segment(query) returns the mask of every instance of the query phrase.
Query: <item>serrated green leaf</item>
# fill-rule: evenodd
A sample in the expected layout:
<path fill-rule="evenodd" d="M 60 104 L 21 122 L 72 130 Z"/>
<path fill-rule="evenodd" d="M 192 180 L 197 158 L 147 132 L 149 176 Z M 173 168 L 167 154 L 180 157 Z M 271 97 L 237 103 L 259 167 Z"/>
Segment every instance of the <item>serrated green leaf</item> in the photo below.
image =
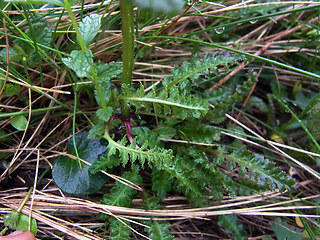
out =
<path fill-rule="evenodd" d="M 104 109 L 98 109 L 96 112 L 97 117 L 102 121 L 107 122 L 108 122 L 108 121 L 111 116 L 113 112 L 113 111 L 112 107 L 108 107 Z"/>
<path fill-rule="evenodd" d="M 207 73 L 212 72 L 218 72 L 218 67 L 221 66 L 227 69 L 231 66 L 238 64 L 246 59 L 244 56 L 237 54 L 229 54 L 228 52 L 223 54 L 218 53 L 216 54 L 205 54 L 202 58 L 202 60 L 199 56 L 195 56 L 191 61 L 187 61 L 183 62 L 182 66 L 175 66 L 172 70 L 172 77 L 165 78 L 163 85 L 168 87 L 170 89 L 175 86 L 177 86 L 181 89 L 188 88 L 188 82 L 191 80 L 196 82 L 192 85 L 197 85 L 199 81 L 202 82 L 204 77 L 199 78 L 199 74 Z"/>
<path fill-rule="evenodd" d="M 97 35 L 99 28 L 100 30 L 101 22 L 101 17 L 97 14 L 91 14 L 87 16 L 79 23 L 79 30 L 81 34 L 82 39 L 84 42 L 86 46 L 88 46 L 96 35 Z"/>
<path fill-rule="evenodd" d="M 218 220 L 218 224 L 219 226 L 223 226 L 226 230 L 226 232 L 232 235 L 232 239 L 239 240 L 243 240 L 247 239 L 246 234 L 247 234 L 243 229 L 243 227 L 241 223 L 237 222 L 237 215 L 233 214 L 228 214 L 230 215 L 220 215 Z"/>
<path fill-rule="evenodd" d="M 120 77 L 120 75 L 122 71 L 122 63 L 120 62 L 110 62 L 108 63 L 99 63 L 94 65 L 94 69 L 96 74 L 96 80 L 100 86 L 101 92 L 102 90 L 103 97 L 106 103 L 109 103 L 110 100 L 112 95 L 111 90 L 112 86 L 111 79 L 118 77 Z M 96 100 L 99 105 L 101 106 L 101 100 L 99 95 L 97 89 L 94 90 Z M 108 104 L 111 105 L 113 104 Z"/>
<path fill-rule="evenodd" d="M 14 47 L 9 47 L 9 57 L 10 61 L 18 61 L 22 60 L 22 59 L 24 55 L 24 50 L 20 51 L 17 49 L 12 48 Z M 0 53 L 0 57 L 4 59 L 5 60 L 7 60 L 7 50 L 8 49 L 4 48 L 2 49 L 1 49 Z"/>
<path fill-rule="evenodd" d="M 10 61 L 20 61 L 25 59 L 28 66 L 32 66 L 35 64 L 39 63 L 39 59 L 46 57 L 42 52 L 48 52 L 47 48 L 41 46 L 51 46 L 52 40 L 52 32 L 49 26 L 46 23 L 41 22 L 35 23 L 29 28 L 24 33 L 34 42 L 30 43 L 22 40 L 21 39 L 17 39 L 13 41 L 14 44 L 9 49 Z M 1 49 L 0 56 L 7 60 L 6 49 Z M 40 53 L 39 48 L 42 51 Z M 33 45 L 38 44 L 35 46 Z"/>
<path fill-rule="evenodd" d="M 93 56 L 91 50 L 87 49 L 85 51 L 73 50 L 71 53 L 69 58 L 62 58 L 63 63 L 68 67 L 72 69 L 76 73 L 78 77 L 85 77 L 90 78 L 91 76 L 90 68 L 93 63 Z"/>
<path fill-rule="evenodd" d="M 167 126 L 161 126 L 155 129 L 155 133 L 159 135 L 158 136 L 161 138 L 164 138 L 169 139 L 173 137 L 177 134 L 177 129 L 175 127 Z"/>
<path fill-rule="evenodd" d="M 5 0 L 5 2 L 10 2 L 22 4 L 45 4 L 56 5 L 61 7 L 65 6 L 64 5 L 63 1 L 55 0 Z"/>
<path fill-rule="evenodd" d="M 155 168 L 153 169 L 152 170 L 152 190 L 156 192 L 158 197 L 160 198 L 164 198 L 165 197 L 167 192 L 169 192 L 172 188 L 172 179 L 170 179 L 170 174 L 167 172 L 163 170 L 159 170 Z"/>
<path fill-rule="evenodd" d="M 71 194 L 84 195 L 90 194 L 95 192 L 99 190 L 106 182 L 106 176 L 101 173 L 91 174 L 89 171 L 89 167 L 87 164 L 81 163 L 82 167 L 81 170 L 76 159 L 72 159 L 66 156 L 60 156 L 56 161 L 53 168 L 52 172 L 53 178 L 58 187 L 63 191 Z M 78 151 L 80 158 L 92 164 L 99 156 L 106 151 L 106 146 L 102 144 L 101 140 L 96 138 L 92 139 L 87 139 L 88 133 L 86 132 L 81 132 L 75 136 L 75 140 Z M 74 150 L 73 141 L 74 140 L 70 139 L 67 145 L 67 152 L 72 155 L 75 155 Z"/>
<path fill-rule="evenodd" d="M 158 147 L 149 148 L 149 144 L 147 140 L 138 150 L 136 147 L 136 139 L 134 139 L 130 145 L 127 145 L 127 141 L 125 136 L 121 141 L 115 142 L 110 136 L 106 135 L 105 136 L 109 143 L 107 148 L 108 150 L 108 156 L 110 157 L 115 154 L 119 154 L 122 164 L 126 165 L 129 160 L 133 163 L 138 160 L 143 166 L 146 160 L 149 165 L 156 165 L 160 169 L 171 161 L 173 157 L 171 148 L 169 150 Z M 146 151 L 147 147 L 149 149 Z"/>
<path fill-rule="evenodd" d="M 29 216 L 26 215 L 18 212 L 14 210 L 11 210 L 13 211 L 9 214 L 4 215 L 3 219 L 4 223 L 4 225 L 9 227 L 13 230 L 20 230 L 24 231 L 29 230 Z M 37 222 L 35 219 L 31 218 L 30 230 L 35 236 L 37 233 Z"/>
<path fill-rule="evenodd" d="M 25 116 L 21 115 L 17 116 L 16 116 L 11 119 L 10 122 L 11 125 L 18 130 L 23 131 L 26 129 L 28 121 L 27 120 Z"/>
<path fill-rule="evenodd" d="M 208 110 L 208 106 L 201 100 L 191 96 L 191 95 L 179 90 L 178 88 L 174 88 L 170 90 L 164 89 L 158 94 L 153 90 L 147 94 L 144 94 L 144 88 L 142 83 L 139 88 L 135 93 L 131 94 L 131 90 L 129 86 L 122 85 L 122 96 L 119 97 L 119 99 L 126 100 L 132 105 L 136 107 L 138 111 L 143 108 L 144 112 L 151 113 L 152 107 L 156 113 L 160 115 L 170 116 L 174 116 L 181 119 L 184 119 L 188 117 L 200 118 L 206 114 Z"/>
<path fill-rule="evenodd" d="M 145 230 L 149 235 L 150 239 L 165 240 L 171 240 L 175 239 L 173 235 L 171 234 L 170 229 L 170 223 L 165 221 L 149 221 L 145 223 L 149 226 L 149 228 L 145 228 Z"/>
<path fill-rule="evenodd" d="M 159 140 L 157 134 L 146 127 L 135 127 L 131 129 L 132 134 L 137 136 L 137 143 L 141 145 L 145 142 L 148 141 L 150 147 L 154 147 L 158 146 L 159 147 L 163 147 L 163 143 Z"/>
<path fill-rule="evenodd" d="M 181 125 L 177 127 L 177 132 L 180 133 L 180 138 L 185 140 L 197 142 L 207 143 L 211 143 L 219 141 L 220 139 L 221 132 L 214 127 L 209 125 L 198 123 L 194 121 L 192 122 Z"/>
<path fill-rule="evenodd" d="M 287 189 L 291 189 L 295 186 L 295 181 L 291 177 L 286 175 L 281 169 L 277 168 L 274 163 L 267 159 L 262 155 L 252 153 L 246 150 L 235 150 L 229 155 L 225 156 L 227 159 L 227 165 L 229 165 L 230 169 L 234 169 L 237 165 L 243 168 L 247 168 L 248 172 L 247 174 L 251 180 L 256 181 L 256 183 L 262 186 L 262 187 L 269 186 L 269 190 L 270 189 L 274 190 L 278 188 L 280 191 L 284 191 Z"/>
<path fill-rule="evenodd" d="M 134 189 L 117 181 L 116 186 L 111 189 L 110 192 L 112 194 L 106 194 L 103 196 L 102 203 L 108 205 L 114 206 L 129 207 L 131 204 L 133 197 L 137 194 L 137 190 Z M 135 184 L 140 184 L 142 180 L 142 178 L 139 173 L 140 168 L 136 165 L 133 165 L 132 169 L 129 171 L 127 171 L 122 174 L 122 178 L 126 179 L 126 180 Z"/>
<path fill-rule="evenodd" d="M 49 46 L 51 45 L 52 37 L 52 32 L 48 25 L 46 23 L 40 22 L 41 23 L 36 23 L 32 25 L 33 26 L 29 28 L 24 32 L 36 43 L 38 43 L 45 46 Z"/>
<path fill-rule="evenodd" d="M 101 138 L 103 135 L 105 130 L 105 126 L 104 122 L 99 122 L 93 126 L 90 130 L 88 134 L 88 139 L 97 138 L 95 137 Z"/>
<path fill-rule="evenodd" d="M 102 154 L 94 163 L 90 166 L 89 171 L 91 174 L 94 174 L 102 170 L 106 171 L 109 167 L 110 170 L 112 167 L 118 166 L 121 164 L 121 160 L 119 156 L 115 155 L 110 156 Z"/>
<path fill-rule="evenodd" d="M 122 62 L 110 62 L 108 63 L 101 63 L 95 64 L 94 68 L 97 76 L 97 81 L 101 83 L 104 82 L 108 82 L 112 79 L 118 77 L 120 77 L 120 75 L 122 71 Z"/>
<path fill-rule="evenodd" d="M 131 231 L 129 227 L 128 226 L 130 226 L 130 223 L 126 222 L 127 226 L 125 224 L 121 222 L 117 219 L 113 217 L 112 216 L 109 220 L 110 226 L 109 225 L 110 233 L 108 237 L 109 240 L 125 240 L 130 239 Z"/>

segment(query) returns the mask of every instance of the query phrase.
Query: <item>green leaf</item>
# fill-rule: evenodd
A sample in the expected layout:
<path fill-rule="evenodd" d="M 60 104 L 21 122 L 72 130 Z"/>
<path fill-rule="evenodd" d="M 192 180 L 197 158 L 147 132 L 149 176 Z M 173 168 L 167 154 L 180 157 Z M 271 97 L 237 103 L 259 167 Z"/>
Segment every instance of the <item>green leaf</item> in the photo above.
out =
<path fill-rule="evenodd" d="M 150 239 L 165 240 L 171 240 L 175 239 L 174 237 L 169 230 L 171 225 L 170 224 L 169 222 L 155 221 L 150 221 L 152 222 L 148 224 L 149 228 L 145 228 L 145 230 L 149 235 Z"/>
<path fill-rule="evenodd" d="M 163 170 L 158 170 L 157 168 L 153 168 L 155 169 L 152 169 L 152 190 L 156 192 L 158 197 L 161 198 L 162 198 L 166 197 L 166 193 L 170 191 L 172 188 L 172 181 L 170 178 L 170 174 L 167 172 Z"/>
<path fill-rule="evenodd" d="M 52 32 L 48 25 L 46 23 L 40 22 L 32 25 L 32 27 L 28 28 L 25 33 L 36 43 L 38 43 L 45 46 L 49 46 L 51 45 L 52 37 Z"/>
<path fill-rule="evenodd" d="M 6 142 L 10 143 L 12 139 L 10 137 L 11 134 L 8 134 L 4 129 L 0 129 L 0 142 L 6 143 L 4 142 Z"/>
<path fill-rule="evenodd" d="M 105 136 L 109 143 L 107 148 L 108 150 L 108 156 L 110 157 L 113 155 L 118 153 L 121 159 L 122 165 L 126 165 L 129 160 L 133 163 L 137 160 L 143 165 L 147 159 L 148 165 L 156 165 L 160 169 L 171 161 L 173 157 L 171 148 L 168 150 L 163 148 L 157 147 L 150 147 L 148 141 L 144 142 L 144 143 L 140 148 L 136 149 L 136 139 L 133 140 L 131 144 L 126 146 L 127 141 L 125 136 L 121 141 L 115 142 L 109 135 L 105 135 Z"/>
<path fill-rule="evenodd" d="M 58 187 L 64 192 L 72 194 L 85 195 L 93 193 L 99 190 L 106 182 L 106 176 L 101 173 L 91 174 L 89 171 L 89 165 L 82 163 L 82 168 L 80 169 L 79 165 L 76 159 L 72 159 L 66 156 L 60 156 L 56 161 L 53 168 L 52 172 L 53 178 Z M 88 134 L 87 132 L 81 132 L 75 136 L 75 140 L 78 151 L 80 158 L 92 164 L 100 155 L 106 151 L 106 146 L 102 144 L 101 140 L 96 138 L 90 139 L 87 138 Z M 67 153 L 75 156 L 73 143 L 73 139 L 69 139 L 67 146 Z"/>
<path fill-rule="evenodd" d="M 187 123 L 177 127 L 178 128 L 177 130 L 180 134 L 182 139 L 195 142 L 210 143 L 221 140 L 220 139 L 221 132 L 218 130 L 213 126 L 203 124 L 193 121 L 194 122 Z"/>
<path fill-rule="evenodd" d="M 286 223 L 281 221 L 280 217 L 275 220 L 275 223 L 270 223 L 271 226 L 277 238 L 277 240 L 301 240 L 302 238 L 301 234 L 303 232 L 290 226 Z"/>
<path fill-rule="evenodd" d="M 156 0 L 136 0 L 138 7 L 144 10 L 150 10 L 156 13 L 174 14 L 179 12 L 182 11 L 183 5 L 184 5 L 184 1 L 182 0 L 160 0 L 162 1 Z"/>
<path fill-rule="evenodd" d="M 18 94 L 19 93 L 21 88 L 20 85 L 16 84 L 6 83 L 5 88 L 2 94 L 0 95 L 3 97 L 10 97 Z"/>
<path fill-rule="evenodd" d="M 105 122 L 109 122 L 108 121 L 111 116 L 113 112 L 113 111 L 112 107 L 108 107 L 105 109 L 98 109 L 96 112 L 97 117 L 101 120 Z"/>
<path fill-rule="evenodd" d="M 89 172 L 93 174 L 99 172 L 100 170 L 104 170 L 105 171 L 121 164 L 121 158 L 117 155 L 113 155 L 109 157 L 110 156 L 104 155 L 102 155 L 90 166 L 89 171 Z"/>
<path fill-rule="evenodd" d="M 151 239 L 164 240 L 170 240 L 175 239 L 173 235 L 171 234 L 170 230 L 170 226 L 171 226 L 169 222 L 161 220 L 162 221 L 153 220 L 151 221 L 143 221 L 142 223 L 148 226 L 149 227 L 144 230 L 149 234 L 149 238 Z M 159 204 L 159 199 L 155 197 L 152 197 L 148 198 L 146 197 L 143 199 L 146 204 L 144 208 L 147 210 L 158 210 L 162 208 Z"/>
<path fill-rule="evenodd" d="M 14 210 L 11 210 L 13 211 L 9 214 L 4 215 L 3 219 L 4 223 L 5 226 L 9 227 L 14 230 L 20 230 L 25 231 L 29 229 L 29 216 L 26 215 L 18 212 Z M 35 219 L 31 218 L 30 230 L 35 236 L 37 233 L 37 223 Z"/>
<path fill-rule="evenodd" d="M 21 115 L 17 116 L 16 116 L 10 120 L 11 125 L 18 130 L 23 131 L 26 129 L 28 121 L 27 120 L 25 116 Z"/>
<path fill-rule="evenodd" d="M 33 42 L 31 43 L 24 41 L 20 39 L 17 39 L 13 41 L 14 44 L 9 49 L 10 61 L 20 61 L 25 58 L 27 62 L 26 62 L 28 66 L 32 66 L 39 63 L 39 59 L 48 57 L 42 52 L 48 52 L 48 49 L 42 46 L 51 46 L 52 40 L 52 32 L 49 26 L 46 23 L 40 22 L 39 23 L 35 23 L 31 25 L 31 27 L 26 30 L 25 33 Z M 5 59 L 7 59 L 6 49 L 5 48 L 0 51 L 0 56 Z"/>
<path fill-rule="evenodd" d="M 179 90 L 178 88 L 174 88 L 168 91 L 165 87 L 158 95 L 154 90 L 145 95 L 144 88 L 142 84 L 141 84 L 139 89 L 135 93 L 131 94 L 131 90 L 129 86 L 122 85 L 122 96 L 118 99 L 126 100 L 132 105 L 136 107 L 138 112 L 141 108 L 147 113 L 152 113 L 151 109 L 154 108 L 154 112 L 160 115 L 169 116 L 174 116 L 181 119 L 184 119 L 188 117 L 200 118 L 206 114 L 208 110 L 207 104 L 201 100 L 191 96 L 191 95 Z"/>
<path fill-rule="evenodd" d="M 87 49 L 85 51 L 73 50 L 71 53 L 69 58 L 62 58 L 63 63 L 68 67 L 75 71 L 78 77 L 85 77 L 90 78 L 91 76 L 90 68 L 93 63 L 93 56 L 91 50 Z"/>
<path fill-rule="evenodd" d="M 91 139 L 96 137 L 101 138 L 103 135 L 105 130 L 105 126 L 104 122 L 101 122 L 101 121 L 97 123 L 90 129 L 88 136 L 88 139 Z"/>
<path fill-rule="evenodd" d="M 101 63 L 102 62 L 95 64 L 94 68 L 97 76 L 97 80 L 99 83 L 108 82 L 112 79 L 118 77 L 120 77 L 120 75 L 122 72 L 122 62 L 117 62 Z"/>
<path fill-rule="evenodd" d="M 131 130 L 132 134 L 136 135 L 137 137 L 137 143 L 142 145 L 144 142 L 148 141 L 150 147 L 154 147 L 158 146 L 159 147 L 163 147 L 163 143 L 159 140 L 157 134 L 150 130 L 149 128 L 145 127 L 133 127 Z"/>
<path fill-rule="evenodd" d="M 173 137 L 177 134 L 177 129 L 175 127 L 167 126 L 161 126 L 155 129 L 155 133 L 157 133 L 159 137 L 160 138 L 164 138 L 169 139 Z"/>
<path fill-rule="evenodd" d="M 22 4 L 45 4 L 56 5 L 61 7 L 65 6 L 64 5 L 63 1 L 55 0 L 5 0 L 5 2 L 10 2 Z"/>
<path fill-rule="evenodd" d="M 129 227 L 127 227 L 131 225 L 130 224 L 129 222 L 125 222 L 128 226 L 121 222 L 117 219 L 113 217 L 112 216 L 109 220 L 110 226 L 109 225 L 110 231 L 110 233 L 108 237 L 109 240 L 125 240 L 130 239 L 131 231 Z"/>
<path fill-rule="evenodd" d="M 137 190 L 134 189 L 117 181 L 116 184 L 110 191 L 111 194 L 106 194 L 103 196 L 102 203 L 107 205 L 116 206 L 126 207 L 130 207 L 133 197 L 137 194 Z M 130 182 L 134 183 L 138 185 L 142 182 L 142 178 L 139 173 L 139 168 L 137 165 L 133 165 L 132 169 L 129 171 L 127 171 L 122 174 L 122 178 L 123 178 Z"/>
<path fill-rule="evenodd" d="M 122 62 L 110 62 L 108 63 L 99 63 L 94 65 L 94 69 L 96 74 L 96 80 L 100 86 L 101 90 L 103 94 L 103 98 L 104 98 L 106 103 L 109 103 L 111 96 L 112 96 L 111 91 L 112 86 L 111 79 L 118 77 L 120 77 L 120 75 L 122 71 Z M 97 89 L 94 90 L 96 100 L 99 105 L 101 106 L 101 100 L 99 95 Z"/>
<path fill-rule="evenodd" d="M 79 28 L 81 35 L 82 38 L 86 46 L 88 46 L 96 35 L 97 35 L 99 28 L 100 30 L 101 23 L 101 19 L 99 15 L 97 14 L 91 14 L 87 16 L 79 23 Z"/>
<path fill-rule="evenodd" d="M 203 75 L 199 78 L 200 74 L 209 74 L 210 72 L 214 72 L 217 74 L 221 74 L 218 67 L 223 67 L 228 70 L 232 66 L 237 64 L 247 59 L 243 55 L 235 54 L 231 54 L 227 52 L 223 54 L 205 54 L 200 60 L 199 56 L 195 56 L 191 61 L 187 61 L 183 62 L 182 66 L 175 66 L 172 70 L 172 77 L 164 78 L 163 85 L 168 87 L 169 89 L 180 84 L 180 89 L 181 87 L 185 88 L 187 86 L 185 82 L 190 80 L 195 81 L 196 84 L 199 84 L 199 81 L 203 83 Z"/>
<path fill-rule="evenodd" d="M 13 47 L 9 47 L 9 55 L 10 61 L 18 61 L 22 60 L 24 53 L 25 52 L 21 49 L 21 51 L 19 51 L 20 49 L 16 49 Z M 0 53 L 0 57 L 4 59 L 5 60 L 7 60 L 7 50 L 8 49 L 4 48 L 2 49 L 1 49 Z"/>
<path fill-rule="evenodd" d="M 246 150 L 234 150 L 230 155 L 226 156 L 227 160 L 227 164 L 230 164 L 231 168 L 236 167 L 236 164 L 241 167 L 248 169 L 248 175 L 250 179 L 256 181 L 259 185 L 264 186 L 269 186 L 270 189 L 274 190 L 278 188 L 280 191 L 284 191 L 288 189 L 293 189 L 294 185 L 296 184 L 294 180 L 289 176 L 284 173 L 281 169 L 276 167 L 274 163 L 267 159 L 262 155 L 252 153 Z"/>
<path fill-rule="evenodd" d="M 320 128 L 319 124 L 320 114 L 320 104 L 316 104 L 309 113 L 308 115 L 307 122 L 309 131 L 311 132 L 315 139 L 319 140 L 320 138 Z"/>
<path fill-rule="evenodd" d="M 243 227 L 241 223 L 237 222 L 237 215 L 233 214 L 229 215 L 220 215 L 219 217 L 218 224 L 219 226 L 223 226 L 228 234 L 232 234 L 232 239 L 238 240 L 242 240 L 247 239 L 246 234 L 247 234 L 243 229 Z"/>

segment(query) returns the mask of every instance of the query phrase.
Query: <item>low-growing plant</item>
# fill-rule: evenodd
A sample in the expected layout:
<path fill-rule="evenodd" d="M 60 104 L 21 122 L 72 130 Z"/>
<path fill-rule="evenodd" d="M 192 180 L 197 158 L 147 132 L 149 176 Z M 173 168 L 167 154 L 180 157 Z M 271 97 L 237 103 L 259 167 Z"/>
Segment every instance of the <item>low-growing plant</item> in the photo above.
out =
<path fill-rule="evenodd" d="M 56 160 L 52 172 L 53 178 L 60 189 L 68 194 L 85 195 L 95 193 L 103 187 L 108 179 L 106 173 L 117 172 L 121 169 L 122 174 L 109 193 L 105 193 L 101 202 L 108 205 L 130 207 L 133 199 L 139 191 L 143 191 L 145 209 L 161 209 L 159 201 L 174 192 L 184 195 L 195 207 L 208 206 L 212 200 L 220 200 L 224 196 L 232 197 L 257 193 L 269 190 L 283 191 L 292 189 L 295 185 L 295 181 L 278 167 L 274 162 L 263 155 L 247 149 L 241 141 L 224 139 L 218 124 L 224 123 L 227 129 L 242 134 L 243 130 L 227 123 L 225 114 L 239 104 L 248 94 L 257 81 L 257 72 L 249 70 L 224 88 L 212 89 L 209 81 L 222 74 L 227 74 L 240 64 L 252 60 L 238 51 L 221 50 L 214 53 L 203 54 L 197 53 L 189 60 L 173 68 L 170 76 L 165 77 L 160 83 L 152 86 L 139 82 L 131 82 L 135 56 L 135 19 L 134 7 L 141 9 L 161 10 L 161 14 L 171 14 L 182 10 L 184 1 L 159 1 L 161 8 L 155 8 L 154 1 L 142 1 L 120 0 L 120 6 L 122 29 L 122 61 L 103 63 L 94 59 L 95 54 L 90 46 L 96 38 L 101 27 L 101 16 L 97 14 L 86 15 L 78 24 L 71 8 L 73 1 L 51 1 L 29 0 L 30 3 L 46 3 L 63 7 L 67 11 L 76 34 L 77 49 L 60 57 L 72 82 L 75 97 L 73 117 L 75 122 L 77 116 L 78 92 L 82 89 L 84 79 L 90 80 L 98 109 L 95 111 L 94 124 L 89 131 L 84 131 L 77 134 L 73 125 L 73 136 L 67 144 L 67 153 Z M 30 64 L 49 47 L 48 34 L 37 40 L 33 38 L 30 30 L 25 33 L 27 38 L 35 45 L 26 56 L 22 39 L 15 42 L 23 52 L 10 48 L 10 54 L 19 62 L 28 56 Z M 109 223 L 110 234 L 109 239 L 129 239 L 131 234 L 130 223 L 116 217 L 100 216 Z M 169 230 L 170 224 L 166 221 L 151 221 L 142 221 L 147 226 L 146 231 L 151 239 L 174 239 Z M 232 233 L 235 239 L 245 239 L 246 233 L 235 215 L 219 216 L 218 224 L 224 227 L 228 233 Z M 149 180 L 145 172 L 151 173 L 152 187 L 145 187 L 145 183 Z M 252 104 L 266 108 L 258 97 Z M 34 28 L 42 27 L 46 34 L 47 26 L 39 24 Z M 316 110 L 310 114 L 316 115 L 320 112 Z M 1 57 L 7 57 L 3 51 Z M 26 1 L 12 1 L 21 3 Z"/>

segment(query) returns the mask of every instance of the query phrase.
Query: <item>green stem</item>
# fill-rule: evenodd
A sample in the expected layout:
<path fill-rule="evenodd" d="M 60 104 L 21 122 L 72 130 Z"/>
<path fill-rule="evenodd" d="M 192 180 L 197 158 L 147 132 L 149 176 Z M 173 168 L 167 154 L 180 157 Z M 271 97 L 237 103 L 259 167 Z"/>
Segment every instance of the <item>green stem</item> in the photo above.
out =
<path fill-rule="evenodd" d="M 122 23 L 122 36 L 123 40 L 122 55 L 123 66 L 122 81 L 123 84 L 127 84 L 131 85 L 132 75 L 133 66 L 134 52 L 134 24 L 133 9 L 133 5 L 132 0 L 120 0 L 120 4 Z"/>
<path fill-rule="evenodd" d="M 78 151 L 78 150 L 75 139 L 76 134 L 75 132 L 76 116 L 77 100 L 78 102 L 77 97 L 77 96 L 76 85 L 74 88 L 74 105 L 73 118 L 73 122 L 72 129 L 73 139 L 72 137 L 74 149 L 77 159 L 80 171 L 82 171 L 82 167 L 79 154 Z"/>
<path fill-rule="evenodd" d="M 68 0 L 64 0 L 65 5 L 64 6 L 67 11 L 71 21 L 72 21 L 72 23 L 73 27 L 76 32 L 77 38 L 79 43 L 82 50 L 86 50 L 87 48 L 81 36 L 81 34 L 74 14 L 73 14 L 71 6 Z"/>
<path fill-rule="evenodd" d="M 92 81 L 95 85 L 95 87 L 97 91 L 98 95 L 100 99 L 101 105 L 102 108 L 105 109 L 107 108 L 107 104 L 103 96 L 103 92 L 100 85 L 97 80 L 97 76 L 94 70 L 93 64 L 92 66 L 91 64 L 90 69 L 92 75 L 92 79 L 91 79 Z"/>

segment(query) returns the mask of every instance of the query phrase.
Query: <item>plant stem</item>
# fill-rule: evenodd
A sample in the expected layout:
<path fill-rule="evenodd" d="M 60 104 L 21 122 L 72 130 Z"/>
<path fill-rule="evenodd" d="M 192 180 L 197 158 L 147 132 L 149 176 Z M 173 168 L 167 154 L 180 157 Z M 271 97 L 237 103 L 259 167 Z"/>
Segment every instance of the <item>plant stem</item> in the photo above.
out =
<path fill-rule="evenodd" d="M 94 70 L 93 64 L 92 66 L 91 64 L 90 69 L 92 75 L 92 79 L 91 79 L 92 81 L 95 85 L 95 87 L 97 91 L 99 98 L 100 98 L 101 106 L 104 110 L 107 108 L 107 104 L 103 96 L 103 92 L 100 85 L 97 80 L 97 76 Z"/>
<path fill-rule="evenodd" d="M 87 48 L 81 36 L 81 35 L 76 19 L 74 14 L 73 14 L 71 6 L 68 0 L 64 0 L 64 6 L 67 11 L 71 21 L 72 21 L 73 28 L 75 29 L 78 41 L 79 41 L 80 46 L 82 50 L 86 50 Z"/>
<path fill-rule="evenodd" d="M 123 68 L 122 77 L 122 83 L 131 85 L 132 75 L 133 66 L 134 52 L 134 26 L 133 9 L 133 5 L 132 0 L 120 0 L 121 17 L 122 25 L 122 36 L 123 40 L 122 53 Z"/>

